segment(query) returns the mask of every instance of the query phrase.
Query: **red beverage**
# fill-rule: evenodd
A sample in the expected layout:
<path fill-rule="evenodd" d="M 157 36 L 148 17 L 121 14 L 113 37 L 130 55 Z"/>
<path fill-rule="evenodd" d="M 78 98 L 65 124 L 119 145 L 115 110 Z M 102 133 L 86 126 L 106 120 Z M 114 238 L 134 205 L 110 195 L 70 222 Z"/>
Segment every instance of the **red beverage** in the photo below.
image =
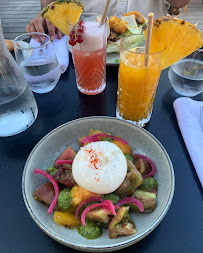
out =
<path fill-rule="evenodd" d="M 106 85 L 106 52 L 105 48 L 103 48 L 93 51 L 84 51 L 78 50 L 73 47 L 72 51 L 73 55 L 77 84 L 78 88 L 82 93 L 87 94 L 93 94 L 91 95 L 97 94 L 103 91 Z"/>
<path fill-rule="evenodd" d="M 75 70 L 77 87 L 80 92 L 85 94 L 92 95 L 99 94 L 105 89 L 106 85 L 106 28 L 106 21 L 101 24 L 98 18 L 101 18 L 101 15 L 97 14 L 82 14 L 80 22 L 75 26 L 70 26 L 70 38 L 69 42 L 72 47 L 72 53 Z"/>

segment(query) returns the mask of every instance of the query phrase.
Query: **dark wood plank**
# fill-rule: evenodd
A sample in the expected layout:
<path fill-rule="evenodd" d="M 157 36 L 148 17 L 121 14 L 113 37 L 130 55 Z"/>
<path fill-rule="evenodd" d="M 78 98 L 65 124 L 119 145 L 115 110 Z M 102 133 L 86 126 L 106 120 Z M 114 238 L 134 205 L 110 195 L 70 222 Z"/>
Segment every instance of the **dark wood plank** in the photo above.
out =
<path fill-rule="evenodd" d="M 15 31 L 17 33 L 25 32 L 25 26 L 23 27 L 14 27 L 16 28 L 12 27 L 6 27 L 2 30 L 4 30 L 4 32 L 9 33 L 11 33 Z"/>
<path fill-rule="evenodd" d="M 11 19 L 21 18 L 19 19 L 27 18 L 24 14 L 20 14 L 16 13 L 9 17 Z M 35 13 L 29 14 L 29 17 L 30 19 L 34 17 L 39 13 L 37 12 Z M 8 18 L 8 14 L 1 14 L 1 18 L 3 19 L 4 18 Z"/>
<path fill-rule="evenodd" d="M 24 0 L 20 1 L 22 0 L 18 1 L 12 1 L 6 0 L 8 1 L 3 1 L 1 0 L 0 5 L 3 5 L 1 6 L 9 4 L 15 4 L 13 5 L 18 4 L 23 4 L 21 5 L 26 4 L 40 5 L 41 1 L 40 3 L 40 0 L 38 1 L 39 0 L 34 1 L 30 1 L 26 0 L 22 1 Z"/>
<path fill-rule="evenodd" d="M 20 33 L 13 33 L 15 32 L 11 33 L 4 33 L 4 38 L 7 39 L 13 40 L 15 38 L 21 34 L 26 33 L 23 31 Z"/>
<path fill-rule="evenodd" d="M 40 1 L 39 3 L 29 2 L 23 1 L 25 2 L 21 1 L 23 2 L 2 2 L 4 3 L 0 2 L 0 6 L 6 6 L 4 7 L 13 5 L 13 7 L 24 6 L 32 6 L 30 5 L 35 6 L 41 6 Z"/>
<path fill-rule="evenodd" d="M 39 0 L 5 0 L 7 1 L 0 0 L 0 16 L 2 20 L 2 24 L 4 33 L 4 37 L 9 39 L 13 39 L 21 34 L 26 32 L 25 29 L 26 26 L 30 21 L 32 19 L 40 12 L 41 8 L 41 1 Z"/>
<path fill-rule="evenodd" d="M 5 24 L 11 24 L 15 23 L 13 24 L 18 23 L 26 23 L 26 22 L 31 20 L 31 18 L 29 17 L 25 17 L 27 18 L 11 18 L 13 19 L 9 18 L 3 18 L 2 20 L 3 26 L 4 28 Z"/>
<path fill-rule="evenodd" d="M 34 9 L 40 11 L 41 9 L 41 7 L 39 6 L 32 6 L 34 5 L 30 6 L 23 6 L 12 8 L 11 6 L 3 7 L 0 5 L 0 11 L 15 11 L 15 12 L 24 10 L 25 11 L 33 10 Z"/>
<path fill-rule="evenodd" d="M 18 22 L 6 23 L 6 22 L 3 24 L 4 28 L 5 31 L 7 28 L 13 28 L 14 31 L 14 28 L 24 28 L 25 26 L 26 21 L 24 19 L 24 22 Z M 30 20 L 27 20 L 28 23 Z"/>
<path fill-rule="evenodd" d="M 24 15 L 25 17 L 29 15 L 33 15 L 33 14 L 35 15 L 39 13 L 39 11 L 37 10 L 29 10 L 31 11 L 21 10 L 23 11 L 18 11 L 18 13 L 17 13 L 14 11 L 3 11 L 5 12 L 0 11 L 0 17 L 4 16 L 6 15 L 11 17 L 12 18 L 13 16 L 17 16 L 22 15 L 20 16 Z"/>

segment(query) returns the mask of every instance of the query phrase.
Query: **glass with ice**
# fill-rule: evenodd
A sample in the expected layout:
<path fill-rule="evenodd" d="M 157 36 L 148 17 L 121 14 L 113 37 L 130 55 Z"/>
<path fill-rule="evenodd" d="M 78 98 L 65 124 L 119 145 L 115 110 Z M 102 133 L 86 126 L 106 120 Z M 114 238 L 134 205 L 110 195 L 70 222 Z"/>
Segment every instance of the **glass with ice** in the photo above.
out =
<path fill-rule="evenodd" d="M 54 50 L 52 46 L 51 41 L 48 35 L 41 33 L 27 33 L 29 34 L 24 34 L 17 37 L 14 41 L 14 47 L 16 59 L 20 69 L 24 76 L 30 88 L 33 92 L 40 93 L 45 93 L 49 92 L 54 89 L 59 79 L 61 74 L 60 69 Z M 36 36 L 37 35 L 40 41 L 38 42 L 31 36 Z"/>
<path fill-rule="evenodd" d="M 79 21 L 76 26 L 69 25 L 70 36 L 69 43 L 72 47 L 72 54 L 74 63 L 76 78 L 77 87 L 80 92 L 85 94 L 92 95 L 99 94 L 105 89 L 106 85 L 106 24 L 106 20 L 102 25 L 100 22 L 102 16 L 98 14 L 82 14 Z"/>
<path fill-rule="evenodd" d="M 184 96 L 188 96 L 190 97 L 195 96 L 203 92 L 203 49 L 199 49 L 187 57 L 171 66 L 168 73 L 169 79 L 171 83 L 172 86 L 177 93 Z"/>

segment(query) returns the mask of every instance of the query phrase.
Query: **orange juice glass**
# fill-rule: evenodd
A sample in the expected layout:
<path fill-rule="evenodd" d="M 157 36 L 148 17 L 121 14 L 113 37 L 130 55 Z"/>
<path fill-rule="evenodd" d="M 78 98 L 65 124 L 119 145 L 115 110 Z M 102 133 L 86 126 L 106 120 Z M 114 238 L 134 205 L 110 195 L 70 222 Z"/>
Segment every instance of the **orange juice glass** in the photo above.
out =
<path fill-rule="evenodd" d="M 84 22 L 84 28 L 82 32 L 80 32 L 80 28 L 77 24 L 74 28 L 69 25 L 69 30 L 76 30 L 77 34 L 82 36 L 82 42 L 72 46 L 72 53 L 75 70 L 77 87 L 80 92 L 86 94 L 90 95 L 94 95 L 100 93 L 105 89 L 106 85 L 106 45 L 107 41 L 106 34 L 106 21 L 100 25 L 101 15 L 97 14 L 82 14 L 79 20 Z"/>
<path fill-rule="evenodd" d="M 142 127 L 149 121 L 152 113 L 153 104 L 160 75 L 161 71 L 161 60 L 163 52 L 159 52 L 151 54 L 149 54 L 148 60 L 148 64 L 145 63 L 145 55 L 144 53 L 145 39 L 144 35 L 133 35 L 122 39 L 120 49 L 120 55 L 119 78 L 117 96 L 117 103 L 116 114 L 117 118 L 123 119 Z"/>

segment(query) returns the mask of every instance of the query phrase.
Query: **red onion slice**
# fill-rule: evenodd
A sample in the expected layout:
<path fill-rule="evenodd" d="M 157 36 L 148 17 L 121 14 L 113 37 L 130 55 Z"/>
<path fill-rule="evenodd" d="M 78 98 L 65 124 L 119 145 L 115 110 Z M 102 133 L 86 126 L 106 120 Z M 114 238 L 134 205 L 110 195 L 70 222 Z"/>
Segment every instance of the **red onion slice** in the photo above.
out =
<path fill-rule="evenodd" d="M 133 197 L 127 197 L 122 199 L 116 203 L 116 206 L 124 205 L 130 203 L 134 204 L 138 207 L 141 212 L 144 212 L 144 208 L 142 203 L 137 199 Z"/>
<path fill-rule="evenodd" d="M 88 137 L 84 137 L 81 142 L 81 145 L 83 145 L 87 143 L 100 141 L 100 139 L 93 136 L 86 136 Z"/>
<path fill-rule="evenodd" d="M 149 158 L 143 155 L 139 154 L 135 154 L 134 157 L 137 157 L 145 160 L 150 163 L 151 167 L 151 171 L 146 175 L 142 177 L 144 178 L 151 177 L 155 174 L 156 170 L 156 166 L 154 162 Z"/>
<path fill-rule="evenodd" d="M 76 219 L 78 219 L 79 212 L 82 207 L 87 204 L 93 201 L 97 201 L 101 202 L 105 201 L 100 197 L 94 196 L 96 197 L 91 197 L 83 201 L 77 208 L 75 214 Z"/>
<path fill-rule="evenodd" d="M 114 215 L 116 215 L 115 207 L 110 200 L 107 200 L 101 203 L 93 204 L 85 208 L 83 212 L 82 213 L 81 218 L 81 222 L 83 226 L 86 226 L 85 219 L 86 214 L 91 210 L 97 207 L 101 207 L 107 209 Z"/>
<path fill-rule="evenodd" d="M 53 176 L 55 178 L 59 176 L 61 174 L 62 170 L 62 166 L 60 166 L 58 170 Z"/>
<path fill-rule="evenodd" d="M 81 142 L 81 145 L 85 145 L 83 144 L 91 142 L 102 141 L 98 138 L 101 137 L 112 138 L 112 139 L 122 142 L 124 144 L 128 144 L 128 142 L 118 137 L 112 136 L 107 134 L 99 133 L 97 134 L 96 134 L 89 136 L 83 138 Z"/>
<path fill-rule="evenodd" d="M 109 210 L 113 213 L 111 214 L 116 215 L 115 207 L 112 202 L 113 201 L 107 200 L 103 202 L 106 204 L 108 204 Z"/>
<path fill-rule="evenodd" d="M 36 174 L 37 174 L 41 175 L 45 177 L 51 182 L 53 186 L 55 191 L 55 195 L 53 200 L 51 204 L 48 209 L 48 214 L 51 214 L 57 202 L 59 192 L 59 188 L 57 183 L 55 179 L 50 175 L 44 171 L 39 169 L 35 169 L 34 172 Z"/>
<path fill-rule="evenodd" d="M 73 163 L 73 160 L 56 160 L 55 162 L 58 164 L 63 165 L 64 163 L 71 164 Z"/>

